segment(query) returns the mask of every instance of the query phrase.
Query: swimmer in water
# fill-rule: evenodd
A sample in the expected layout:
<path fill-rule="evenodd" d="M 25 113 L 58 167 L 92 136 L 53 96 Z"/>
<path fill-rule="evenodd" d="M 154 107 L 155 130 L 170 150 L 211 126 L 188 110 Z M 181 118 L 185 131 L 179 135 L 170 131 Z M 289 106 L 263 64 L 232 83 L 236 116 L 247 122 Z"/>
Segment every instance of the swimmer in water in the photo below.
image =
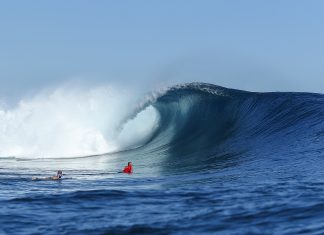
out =
<path fill-rule="evenodd" d="M 32 180 L 61 180 L 63 176 L 63 174 L 62 170 L 58 170 L 57 174 L 54 176 L 42 178 L 34 177 L 32 177 Z"/>
<path fill-rule="evenodd" d="M 53 179 L 51 180 L 58 180 L 62 179 L 63 175 L 63 174 L 62 170 L 58 170 L 57 175 L 55 176 L 50 177 Z"/>
<path fill-rule="evenodd" d="M 122 173 L 126 173 L 131 174 L 133 171 L 132 162 L 128 162 L 128 165 L 126 166 L 125 167 L 122 172 Z"/>

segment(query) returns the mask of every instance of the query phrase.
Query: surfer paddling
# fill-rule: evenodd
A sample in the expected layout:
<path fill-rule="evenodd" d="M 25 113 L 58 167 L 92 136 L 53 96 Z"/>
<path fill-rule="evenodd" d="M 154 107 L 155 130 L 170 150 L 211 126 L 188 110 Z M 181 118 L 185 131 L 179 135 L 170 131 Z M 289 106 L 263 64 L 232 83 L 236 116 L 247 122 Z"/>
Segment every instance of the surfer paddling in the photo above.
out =
<path fill-rule="evenodd" d="M 122 172 L 122 173 L 126 173 L 130 174 L 134 171 L 133 170 L 132 162 L 128 162 L 128 165 L 124 167 L 123 171 Z"/>
<path fill-rule="evenodd" d="M 42 178 L 34 177 L 33 176 L 32 180 L 61 180 L 63 176 L 63 174 L 62 170 L 58 170 L 56 175 L 54 176 Z"/>

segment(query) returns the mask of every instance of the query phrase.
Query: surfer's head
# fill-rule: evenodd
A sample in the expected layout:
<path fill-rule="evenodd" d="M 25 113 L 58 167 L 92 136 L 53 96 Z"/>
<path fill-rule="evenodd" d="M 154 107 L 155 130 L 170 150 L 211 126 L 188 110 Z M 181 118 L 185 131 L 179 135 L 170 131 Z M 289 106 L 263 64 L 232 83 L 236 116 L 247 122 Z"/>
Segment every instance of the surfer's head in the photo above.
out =
<path fill-rule="evenodd" d="M 128 166 L 132 166 L 132 162 L 128 162 Z"/>
<path fill-rule="evenodd" d="M 58 178 L 61 178 L 63 174 L 62 170 L 58 170 L 57 175 Z"/>

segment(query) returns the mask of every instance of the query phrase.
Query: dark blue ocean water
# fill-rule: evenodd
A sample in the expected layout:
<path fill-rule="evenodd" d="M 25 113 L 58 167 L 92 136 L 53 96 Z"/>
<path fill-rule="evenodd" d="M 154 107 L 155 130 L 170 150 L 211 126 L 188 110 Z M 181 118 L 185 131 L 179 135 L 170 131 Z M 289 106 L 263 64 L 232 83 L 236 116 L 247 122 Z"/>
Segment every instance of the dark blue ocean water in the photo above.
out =
<path fill-rule="evenodd" d="M 110 154 L 80 158 L 60 159 L 23 159 L 12 157 L 4 157 L 0 159 L 0 234 L 324 234 L 324 96 L 320 94 L 300 93 L 253 93 L 227 89 L 208 84 L 189 84 L 174 87 L 142 107 L 153 106 L 160 114 L 159 127 L 146 143 L 133 150 Z M 44 177 L 55 174 L 58 169 L 63 169 L 65 179 L 60 181 L 31 181 L 32 176 Z M 130 159 L 134 165 L 134 173 L 130 175 L 117 173 Z"/>

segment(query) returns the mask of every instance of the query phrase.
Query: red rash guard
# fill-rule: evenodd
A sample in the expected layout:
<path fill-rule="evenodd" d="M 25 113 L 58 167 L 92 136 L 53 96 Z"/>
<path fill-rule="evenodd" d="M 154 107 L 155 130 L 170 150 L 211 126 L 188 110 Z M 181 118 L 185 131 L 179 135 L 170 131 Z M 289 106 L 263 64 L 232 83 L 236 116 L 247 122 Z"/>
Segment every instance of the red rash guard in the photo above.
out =
<path fill-rule="evenodd" d="M 131 166 L 126 166 L 123 171 L 123 173 L 132 173 L 132 166 L 130 165 Z"/>

